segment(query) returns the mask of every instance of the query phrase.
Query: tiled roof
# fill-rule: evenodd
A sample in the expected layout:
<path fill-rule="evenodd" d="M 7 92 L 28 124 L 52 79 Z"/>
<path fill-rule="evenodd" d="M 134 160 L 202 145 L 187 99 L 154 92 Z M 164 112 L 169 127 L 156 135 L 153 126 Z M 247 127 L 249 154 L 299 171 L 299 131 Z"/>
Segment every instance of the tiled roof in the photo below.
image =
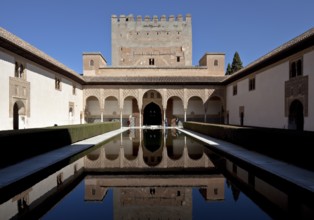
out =
<path fill-rule="evenodd" d="M 236 72 L 227 78 L 224 82 L 224 83 L 228 84 L 260 69 L 270 65 L 295 53 L 314 45 L 314 28 L 311 28 L 311 29 L 280 46 L 253 62 L 244 68 Z"/>
<path fill-rule="evenodd" d="M 0 46 L 11 51 L 13 51 L 19 55 L 40 64 L 58 73 L 60 73 L 72 79 L 81 83 L 83 83 L 83 80 L 81 76 L 73 70 L 69 68 L 63 64 L 59 62 L 40 50 L 16 36 L 11 33 L 0 27 Z"/>
<path fill-rule="evenodd" d="M 145 85 L 149 84 L 160 85 L 168 84 L 175 85 L 205 85 L 218 84 L 228 77 L 224 76 L 219 76 L 197 77 L 174 77 L 170 76 L 156 77 L 115 77 L 95 76 L 91 77 L 83 76 L 83 77 L 87 84 L 126 84 Z"/>

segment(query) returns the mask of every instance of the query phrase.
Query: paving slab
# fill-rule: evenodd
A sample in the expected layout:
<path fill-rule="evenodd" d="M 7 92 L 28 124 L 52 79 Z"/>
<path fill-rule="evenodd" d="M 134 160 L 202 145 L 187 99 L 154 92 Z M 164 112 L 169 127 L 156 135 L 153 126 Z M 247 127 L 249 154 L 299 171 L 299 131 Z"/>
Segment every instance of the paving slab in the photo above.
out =
<path fill-rule="evenodd" d="M 178 130 L 201 141 L 210 145 L 214 148 L 227 153 L 241 160 L 260 168 L 261 169 L 273 174 L 300 187 L 308 190 L 314 193 L 314 172 L 296 166 L 292 164 L 277 160 L 259 153 L 252 151 L 246 149 L 237 145 L 196 132 L 190 130 L 182 129 L 178 128 Z"/>
<path fill-rule="evenodd" d="M 105 133 L 91 138 L 80 141 L 46 153 L 28 159 L 16 164 L 0 169 L 0 189 L 18 181 L 28 176 L 36 173 L 63 160 L 86 150 L 92 147 L 121 133 L 129 129 L 127 128 L 123 128 Z"/>

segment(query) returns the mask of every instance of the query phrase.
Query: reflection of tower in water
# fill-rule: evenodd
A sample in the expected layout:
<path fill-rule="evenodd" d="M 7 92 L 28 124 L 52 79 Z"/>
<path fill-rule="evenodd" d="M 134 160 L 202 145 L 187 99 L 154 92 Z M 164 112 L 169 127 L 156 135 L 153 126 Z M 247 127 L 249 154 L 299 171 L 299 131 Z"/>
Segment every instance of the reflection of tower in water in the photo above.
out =
<path fill-rule="evenodd" d="M 211 175 L 179 175 L 175 176 L 171 175 L 160 175 L 146 176 L 142 175 L 134 176 L 106 176 L 104 175 L 90 176 L 85 177 L 85 201 L 102 201 L 106 196 L 108 190 L 113 189 L 113 197 L 114 219 L 192 219 L 193 204 L 192 206 L 193 189 L 200 189 L 194 193 L 200 193 L 206 201 L 217 201 L 224 200 L 224 186 L 225 178 L 221 175 L 213 174 Z"/>
<path fill-rule="evenodd" d="M 192 219 L 192 188 L 176 187 L 160 187 L 152 186 L 148 187 L 139 188 L 135 187 L 133 188 L 129 187 L 125 188 L 117 188 L 113 191 L 114 195 L 114 219 L 183 219 Z"/>

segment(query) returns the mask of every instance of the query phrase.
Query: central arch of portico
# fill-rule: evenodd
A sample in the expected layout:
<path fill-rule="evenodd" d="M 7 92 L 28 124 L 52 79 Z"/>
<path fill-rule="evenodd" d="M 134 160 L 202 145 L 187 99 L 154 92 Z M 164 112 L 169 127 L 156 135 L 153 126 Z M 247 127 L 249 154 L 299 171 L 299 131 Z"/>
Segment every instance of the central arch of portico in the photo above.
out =
<path fill-rule="evenodd" d="M 225 103 L 224 92 L 223 88 L 210 88 L 209 86 L 201 88 L 195 87 L 161 86 L 157 87 L 147 86 L 141 86 L 141 88 L 134 86 L 107 87 L 100 88 L 93 88 L 93 87 L 84 89 L 84 109 L 87 110 L 92 108 L 90 99 L 98 100 L 99 106 L 99 111 L 95 111 L 95 115 L 91 115 L 91 111 L 84 111 L 85 122 L 91 122 L 90 118 L 98 118 L 100 122 L 109 121 L 120 121 L 122 126 L 141 126 L 145 125 L 144 122 L 145 110 L 147 106 L 158 111 L 155 112 L 160 118 L 160 125 L 170 125 L 176 119 L 182 122 L 189 120 L 206 121 L 208 117 L 206 112 L 208 112 L 212 107 L 212 112 L 214 112 L 218 109 L 223 109 L 219 112 L 215 113 L 213 117 L 218 114 L 220 118 L 224 116 Z M 157 122 L 153 122 L 159 124 L 159 118 Z M 160 108 L 160 113 L 158 112 Z"/>

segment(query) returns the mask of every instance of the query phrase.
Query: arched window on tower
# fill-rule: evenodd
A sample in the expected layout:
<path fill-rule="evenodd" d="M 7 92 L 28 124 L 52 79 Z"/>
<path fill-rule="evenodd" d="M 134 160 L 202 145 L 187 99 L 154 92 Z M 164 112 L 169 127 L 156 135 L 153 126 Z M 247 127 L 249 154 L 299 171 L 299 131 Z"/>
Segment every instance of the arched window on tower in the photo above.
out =
<path fill-rule="evenodd" d="M 93 67 L 94 65 L 94 60 L 90 60 L 90 67 Z"/>
<path fill-rule="evenodd" d="M 214 66 L 218 66 L 218 60 L 214 60 Z"/>

